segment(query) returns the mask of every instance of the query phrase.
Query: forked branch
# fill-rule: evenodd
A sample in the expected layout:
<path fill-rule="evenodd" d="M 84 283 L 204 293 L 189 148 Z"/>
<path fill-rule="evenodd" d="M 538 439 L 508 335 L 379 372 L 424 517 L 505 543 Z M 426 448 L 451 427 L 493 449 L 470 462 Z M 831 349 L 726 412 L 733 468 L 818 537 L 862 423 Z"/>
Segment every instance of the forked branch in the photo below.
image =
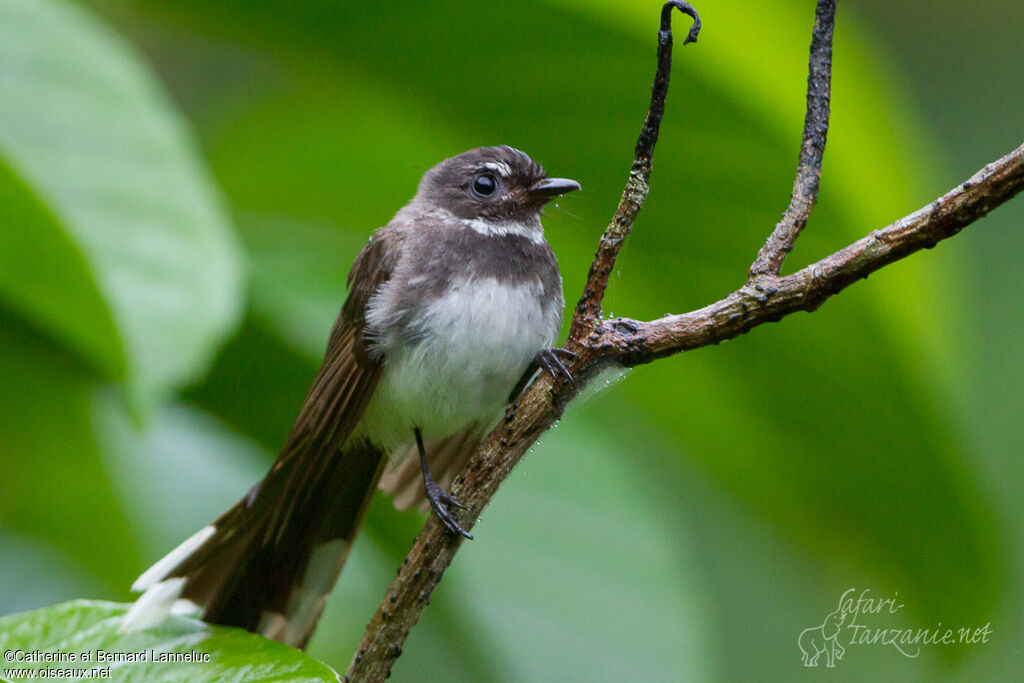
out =
<path fill-rule="evenodd" d="M 459 522 L 470 530 L 509 472 L 539 437 L 559 418 L 565 406 L 601 369 L 613 364 L 631 366 L 726 340 L 799 310 L 812 311 L 841 290 L 886 265 L 950 237 L 1024 190 L 1024 145 L 991 164 L 931 204 L 791 275 L 780 276 L 782 263 L 805 225 L 816 200 L 828 125 L 833 22 L 836 0 L 818 0 L 811 49 L 805 128 L 791 202 L 758 255 L 743 286 L 722 299 L 696 311 L 644 322 L 621 318 L 604 320 L 601 307 L 609 276 L 622 243 L 631 230 L 648 192 L 654 149 L 665 104 L 671 65 L 671 12 L 674 7 L 695 19 L 685 43 L 695 41 L 701 23 L 688 3 L 673 0 L 663 7 L 658 42 L 658 63 L 650 105 L 623 195 L 611 222 L 603 234 L 573 319 L 566 347 L 578 355 L 571 368 L 576 383 L 555 385 L 550 375 L 541 374 L 509 408 L 503 421 L 491 432 L 454 482 L 451 493 L 470 508 Z M 384 680 L 438 583 L 463 541 L 430 516 L 368 626 L 345 679 L 355 681 Z"/>
<path fill-rule="evenodd" d="M 599 355 L 626 366 L 641 364 L 688 350 L 719 343 L 740 335 L 763 323 L 776 321 L 795 311 L 814 311 L 833 295 L 887 265 L 951 237 L 1024 190 L 1024 144 L 1005 156 L 987 165 L 961 184 L 923 208 L 871 233 L 850 245 L 790 275 L 765 279 L 753 278 L 742 287 L 720 300 L 701 309 L 648 322 L 614 319 L 604 321 L 591 344 L 598 347 Z"/>

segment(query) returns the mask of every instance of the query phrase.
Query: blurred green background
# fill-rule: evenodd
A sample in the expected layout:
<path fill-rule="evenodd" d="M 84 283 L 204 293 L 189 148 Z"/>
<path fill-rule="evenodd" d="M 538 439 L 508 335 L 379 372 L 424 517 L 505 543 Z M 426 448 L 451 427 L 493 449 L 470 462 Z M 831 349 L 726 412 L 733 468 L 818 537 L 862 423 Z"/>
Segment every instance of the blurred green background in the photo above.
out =
<path fill-rule="evenodd" d="M 129 599 L 127 588 L 141 570 L 237 499 L 266 469 L 304 395 L 340 303 L 348 266 L 367 236 L 412 196 L 421 173 L 439 160 L 480 144 L 512 144 L 585 188 L 548 212 L 546 231 L 562 265 L 567 300 L 577 298 L 596 240 L 617 202 L 650 91 L 659 4 L 645 0 L 443 2 L 0 0 L 0 615 L 77 597 Z M 913 660 L 884 645 L 849 645 L 830 677 L 840 680 L 1010 679 L 1024 668 L 1020 615 L 1024 609 L 1024 448 L 1021 277 L 1024 201 L 1019 199 L 949 243 L 886 269 L 809 315 L 798 314 L 732 342 L 633 370 L 625 380 L 572 408 L 515 471 L 452 567 L 394 669 L 397 680 L 783 680 L 824 675 L 802 665 L 797 636 L 822 621 L 851 586 L 906 605 L 895 615 L 860 620 L 873 628 L 992 627 L 990 643 L 925 647 Z M 813 2 L 701 1 L 701 41 L 676 51 L 674 77 L 648 201 L 612 280 L 605 311 L 643 319 L 699 307 L 735 288 L 788 199 L 798 149 Z M 832 119 L 820 203 L 787 268 L 802 266 L 917 208 L 1023 141 L 1024 4 L 988 0 L 964 8 L 951 2 L 852 0 L 839 4 Z M 341 671 L 423 518 L 377 499 L 310 651 Z"/>

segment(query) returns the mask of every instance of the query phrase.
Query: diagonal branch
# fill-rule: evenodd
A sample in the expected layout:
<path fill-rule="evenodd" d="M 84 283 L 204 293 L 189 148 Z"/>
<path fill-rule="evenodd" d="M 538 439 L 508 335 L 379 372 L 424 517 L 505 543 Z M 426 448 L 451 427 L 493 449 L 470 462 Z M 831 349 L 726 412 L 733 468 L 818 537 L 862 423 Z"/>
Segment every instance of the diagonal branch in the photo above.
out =
<path fill-rule="evenodd" d="M 817 200 L 822 163 L 829 123 L 833 25 L 836 6 L 834 0 L 818 0 L 810 52 L 807 94 L 807 104 L 800 155 L 790 203 L 749 270 L 749 280 L 779 275 L 786 255 L 791 251 L 798 236 L 805 226 Z"/>

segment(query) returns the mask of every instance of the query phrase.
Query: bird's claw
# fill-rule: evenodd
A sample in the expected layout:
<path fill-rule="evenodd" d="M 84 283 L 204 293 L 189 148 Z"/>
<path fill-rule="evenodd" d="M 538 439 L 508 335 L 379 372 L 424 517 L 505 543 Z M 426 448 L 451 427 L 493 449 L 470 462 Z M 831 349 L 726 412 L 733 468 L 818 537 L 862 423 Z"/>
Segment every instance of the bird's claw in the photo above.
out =
<path fill-rule="evenodd" d="M 473 536 L 460 526 L 450 511 L 449 506 L 467 511 L 467 507 L 452 496 L 433 480 L 429 480 L 425 482 L 427 497 L 432 509 L 447 529 L 454 534 L 459 534 L 472 541 Z"/>
<path fill-rule="evenodd" d="M 566 361 L 574 360 L 579 357 L 574 353 L 565 349 L 557 348 L 548 348 L 539 350 L 535 357 L 534 362 L 547 370 L 553 379 L 560 380 L 563 385 L 571 384 L 575 388 L 575 380 L 563 361 L 563 357 Z"/>

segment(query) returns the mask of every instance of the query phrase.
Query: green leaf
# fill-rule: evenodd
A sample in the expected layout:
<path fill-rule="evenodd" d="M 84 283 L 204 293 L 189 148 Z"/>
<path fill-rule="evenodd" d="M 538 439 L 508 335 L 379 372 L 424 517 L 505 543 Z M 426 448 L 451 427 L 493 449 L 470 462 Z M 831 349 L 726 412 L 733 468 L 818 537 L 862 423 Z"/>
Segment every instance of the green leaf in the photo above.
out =
<path fill-rule="evenodd" d="M 5 667 L 25 668 L 33 671 L 100 668 L 109 671 L 109 678 L 126 683 L 187 680 L 194 683 L 214 680 L 218 683 L 264 681 L 338 681 L 332 669 L 295 649 L 236 628 L 213 627 L 196 620 L 177 616 L 170 617 L 155 628 L 123 635 L 117 631 L 122 617 L 130 605 L 106 602 L 77 600 L 0 619 L 0 650 L 75 656 L 77 661 L 63 661 L 59 663 L 4 663 Z M 116 653 L 134 657 L 136 661 L 99 661 L 100 657 L 108 659 Z M 85 680 L 99 676 L 79 675 L 70 680 Z"/>
<path fill-rule="evenodd" d="M 241 278 L 239 256 L 220 201 L 197 156 L 185 126 L 146 69 L 117 36 L 82 9 L 59 0 L 8 0 L 0 5 L 0 164 L 9 168 L 0 177 L 0 189 L 14 201 L 0 205 L 4 214 L 2 245 L 13 248 L 2 258 L 20 263 L 0 277 L 0 290 L 18 309 L 114 377 L 123 366 L 131 392 L 144 403 L 198 375 L 225 334 L 233 328 L 239 311 Z M 81 299 L 81 311 L 67 313 L 63 304 L 71 296 Z M 25 279 L 23 272 L 46 260 L 54 264 Z M 67 271 L 47 278 L 58 265 L 67 265 Z M 36 202 L 25 197 L 29 187 Z"/>
<path fill-rule="evenodd" d="M 53 336 L 99 368 L 106 375 L 115 377 L 124 374 L 124 360 L 121 354 L 121 341 L 113 320 L 94 279 L 85 257 L 57 219 L 38 197 L 0 157 L 0 205 L 5 226 L 0 230 L 0 295 L 12 309 L 48 330 Z"/>
<path fill-rule="evenodd" d="M 13 320 L 0 324 L 0 388 L 0 525 L 56 547 L 103 582 L 108 589 L 129 583 L 139 567 L 135 541 L 121 504 L 116 497 L 98 446 L 93 422 L 96 381 L 56 345 Z M 15 586 L 1 585 L 0 591 L 17 590 Z"/>

